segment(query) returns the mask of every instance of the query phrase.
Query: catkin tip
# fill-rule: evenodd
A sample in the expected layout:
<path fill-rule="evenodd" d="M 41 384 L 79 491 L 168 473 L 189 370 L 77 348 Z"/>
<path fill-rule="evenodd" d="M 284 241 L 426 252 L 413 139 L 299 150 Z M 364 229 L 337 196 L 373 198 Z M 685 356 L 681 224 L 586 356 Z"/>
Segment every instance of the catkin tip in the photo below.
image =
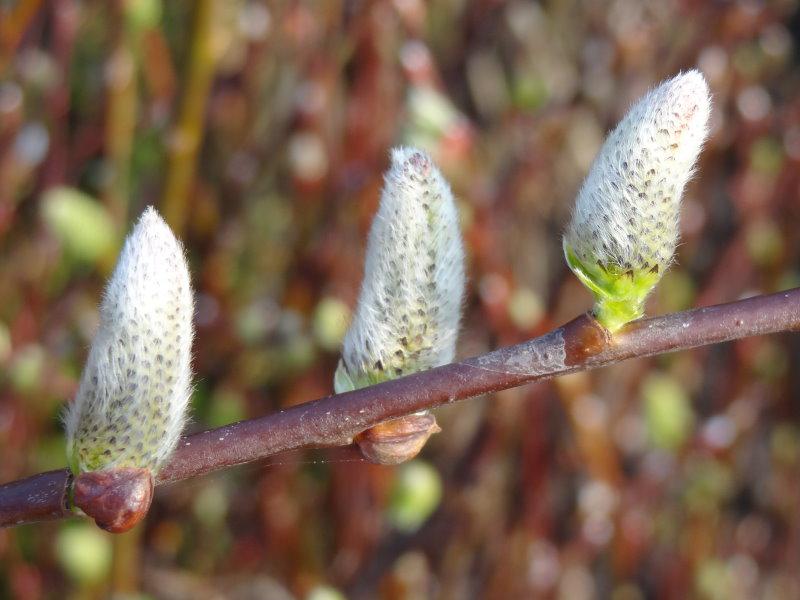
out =
<path fill-rule="evenodd" d="M 392 168 L 406 168 L 418 175 L 423 176 L 429 176 L 433 167 L 433 163 L 431 157 L 424 151 L 413 147 L 403 146 L 399 146 L 392 149 L 391 154 Z"/>

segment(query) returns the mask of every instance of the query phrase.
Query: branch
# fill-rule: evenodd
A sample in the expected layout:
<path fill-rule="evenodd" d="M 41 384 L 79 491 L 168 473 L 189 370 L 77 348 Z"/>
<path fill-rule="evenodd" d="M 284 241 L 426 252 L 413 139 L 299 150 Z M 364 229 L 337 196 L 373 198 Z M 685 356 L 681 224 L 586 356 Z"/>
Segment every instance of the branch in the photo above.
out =
<path fill-rule="evenodd" d="M 614 364 L 621 361 L 775 332 L 800 330 L 800 287 L 792 290 L 632 322 L 612 337 L 590 315 L 584 315 L 541 337 L 480 356 L 368 387 L 302 404 L 277 413 L 184 437 L 168 463 L 158 474 L 156 484 L 170 483 L 271 456 L 287 450 L 309 447 L 330 447 L 348 445 L 358 433 L 390 419 L 471 397 L 565 374 Z M 67 501 L 71 477 L 67 469 L 40 474 L 0 486 L 0 527 L 71 516 Z"/>

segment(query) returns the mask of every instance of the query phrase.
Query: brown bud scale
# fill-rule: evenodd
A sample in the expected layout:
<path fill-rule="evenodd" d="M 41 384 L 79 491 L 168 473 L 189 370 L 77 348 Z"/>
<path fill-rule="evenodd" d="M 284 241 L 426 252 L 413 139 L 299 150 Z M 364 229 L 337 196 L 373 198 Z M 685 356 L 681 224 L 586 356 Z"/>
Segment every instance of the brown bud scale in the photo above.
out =
<path fill-rule="evenodd" d="M 414 458 L 420 451 L 431 435 L 441 431 L 433 415 L 428 412 L 414 414 L 384 422 L 369 429 L 356 436 L 355 441 L 364 457 L 371 462 L 386 465 L 395 465 Z"/>
<path fill-rule="evenodd" d="M 147 469 L 141 468 L 127 467 L 81 473 L 75 479 L 73 487 L 73 503 L 87 515 L 95 520 L 96 524 L 103 529 L 112 533 L 121 533 L 129 530 L 145 517 L 152 501 L 154 484 L 151 472 Z"/>

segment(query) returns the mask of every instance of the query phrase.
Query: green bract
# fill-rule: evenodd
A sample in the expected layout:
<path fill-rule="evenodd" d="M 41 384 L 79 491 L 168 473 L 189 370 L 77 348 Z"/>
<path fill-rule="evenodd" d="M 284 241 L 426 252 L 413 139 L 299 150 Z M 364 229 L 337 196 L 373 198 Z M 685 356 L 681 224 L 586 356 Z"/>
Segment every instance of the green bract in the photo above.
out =
<path fill-rule="evenodd" d="M 593 313 L 596 319 L 611 332 L 616 331 L 628 322 L 640 318 L 644 313 L 644 303 L 650 292 L 662 277 L 657 268 L 648 270 L 623 269 L 614 264 L 602 265 L 598 263 L 583 264 L 576 256 L 565 240 L 563 245 L 566 260 L 568 265 L 578 278 L 592 293 L 595 299 Z"/>

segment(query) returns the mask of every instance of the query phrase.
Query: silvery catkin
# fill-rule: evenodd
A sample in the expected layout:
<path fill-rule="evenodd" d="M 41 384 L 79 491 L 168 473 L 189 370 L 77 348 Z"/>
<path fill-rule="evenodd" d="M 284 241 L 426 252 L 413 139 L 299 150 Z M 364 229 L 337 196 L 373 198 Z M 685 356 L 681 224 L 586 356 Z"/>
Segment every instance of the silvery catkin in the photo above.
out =
<path fill-rule="evenodd" d="M 183 424 L 190 394 L 193 299 L 188 270 L 182 246 L 156 211 L 150 206 L 144 212 L 126 242 L 106 289 L 100 308 L 100 325 L 91 347 L 77 395 L 65 414 L 68 460 L 73 473 L 79 473 L 125 467 L 147 468 L 154 474 L 176 446 Z"/>
<path fill-rule="evenodd" d="M 711 104 L 708 87 L 702 75 L 697 70 L 690 70 L 665 81 L 649 92 L 633 106 L 605 141 L 579 193 L 574 211 L 564 237 L 564 250 L 569 265 L 596 297 L 595 314 L 600 322 L 613 331 L 625 323 L 642 315 L 644 300 L 672 262 L 679 235 L 680 202 L 684 187 L 694 172 L 695 164 L 706 136 Z"/>
<path fill-rule="evenodd" d="M 454 356 L 464 290 L 464 256 L 457 211 L 449 186 L 426 152 L 411 148 L 401 147 L 393 150 L 379 207 L 368 238 L 363 282 L 353 321 L 344 339 L 342 356 L 335 378 L 335 391 L 342 392 L 451 362 Z"/>

